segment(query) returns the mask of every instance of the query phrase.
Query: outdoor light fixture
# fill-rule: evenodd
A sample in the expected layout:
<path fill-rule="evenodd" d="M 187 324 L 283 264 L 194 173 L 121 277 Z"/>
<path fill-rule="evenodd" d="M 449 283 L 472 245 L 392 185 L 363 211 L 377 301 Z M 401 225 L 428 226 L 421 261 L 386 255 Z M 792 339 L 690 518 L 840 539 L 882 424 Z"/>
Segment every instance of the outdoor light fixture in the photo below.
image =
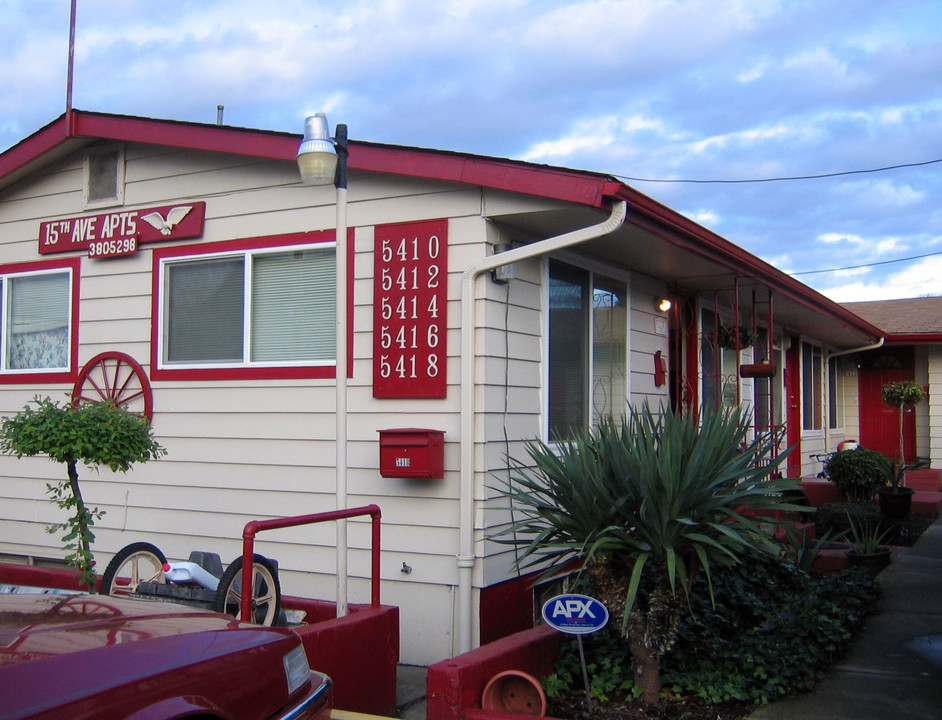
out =
<path fill-rule="evenodd" d="M 336 510 L 347 510 L 347 382 L 348 368 L 347 345 L 348 326 L 347 317 L 347 161 L 348 154 L 347 127 L 344 123 L 336 125 L 334 139 L 330 138 L 326 115 L 319 113 L 306 118 L 303 139 L 297 153 L 297 162 L 303 183 L 310 185 L 334 185 L 336 189 L 335 257 L 336 317 L 336 400 L 335 413 L 336 435 Z M 348 565 L 347 560 L 347 534 L 346 519 L 337 520 L 337 586 L 336 613 L 339 618 L 348 615 L 347 590 Z"/>
<path fill-rule="evenodd" d="M 654 303 L 657 310 L 661 312 L 666 312 L 670 310 L 672 306 L 672 301 L 667 298 L 656 298 Z"/>
<path fill-rule="evenodd" d="M 335 144 L 329 136 L 326 116 L 323 112 L 306 118 L 303 139 L 297 154 L 297 160 L 302 182 L 309 185 L 324 185 L 334 183 L 338 164 L 338 152 L 335 148 Z M 338 135 L 340 127 L 346 126 L 338 126 Z"/>

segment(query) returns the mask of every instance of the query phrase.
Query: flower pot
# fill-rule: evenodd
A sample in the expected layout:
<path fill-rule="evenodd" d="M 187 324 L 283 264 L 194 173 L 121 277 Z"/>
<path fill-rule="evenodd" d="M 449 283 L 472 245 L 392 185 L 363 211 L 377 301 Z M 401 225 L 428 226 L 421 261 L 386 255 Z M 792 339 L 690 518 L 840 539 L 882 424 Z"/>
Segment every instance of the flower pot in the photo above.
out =
<path fill-rule="evenodd" d="M 751 364 L 742 364 L 740 367 L 740 376 L 744 378 L 770 378 L 776 375 L 777 370 L 776 365 L 766 362 Z"/>
<path fill-rule="evenodd" d="M 546 697 L 539 680 L 525 672 L 516 670 L 510 670 L 496 674 L 487 684 L 482 695 L 482 708 L 529 715 L 544 716 L 546 709 Z"/>
<path fill-rule="evenodd" d="M 914 489 L 907 487 L 879 487 L 877 491 L 879 505 L 882 513 L 885 517 L 893 519 L 903 519 L 910 513 L 911 506 Z"/>
<path fill-rule="evenodd" d="M 876 575 L 890 564 L 891 553 L 889 548 L 879 548 L 875 553 L 859 553 L 851 549 L 847 554 L 847 558 L 849 567 L 857 567 L 865 570 L 872 575 Z"/>

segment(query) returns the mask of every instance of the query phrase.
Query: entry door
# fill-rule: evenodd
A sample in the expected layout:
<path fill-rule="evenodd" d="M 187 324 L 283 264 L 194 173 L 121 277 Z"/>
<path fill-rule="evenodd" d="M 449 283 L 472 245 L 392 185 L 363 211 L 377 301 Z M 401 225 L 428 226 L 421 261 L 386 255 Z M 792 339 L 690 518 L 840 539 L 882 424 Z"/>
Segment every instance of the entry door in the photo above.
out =
<path fill-rule="evenodd" d="M 892 459 L 898 460 L 899 448 L 899 419 L 897 409 L 882 402 L 881 393 L 883 386 L 889 383 L 914 379 L 914 354 L 911 347 L 881 349 L 874 352 L 861 354 L 858 381 L 860 408 L 860 443 L 865 447 L 880 451 Z M 904 435 L 904 451 L 907 462 L 915 459 L 915 417 L 911 409 L 904 413 L 903 429 Z"/>

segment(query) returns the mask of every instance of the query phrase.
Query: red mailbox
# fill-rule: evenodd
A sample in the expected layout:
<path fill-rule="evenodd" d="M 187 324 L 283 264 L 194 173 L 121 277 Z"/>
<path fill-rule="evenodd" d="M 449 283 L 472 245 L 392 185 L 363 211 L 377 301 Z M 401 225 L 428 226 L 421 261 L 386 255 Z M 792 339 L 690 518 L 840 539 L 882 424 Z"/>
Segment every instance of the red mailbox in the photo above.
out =
<path fill-rule="evenodd" d="M 385 478 L 408 478 L 439 479 L 443 477 L 443 445 L 444 431 L 416 428 L 380 430 L 380 473 Z"/>

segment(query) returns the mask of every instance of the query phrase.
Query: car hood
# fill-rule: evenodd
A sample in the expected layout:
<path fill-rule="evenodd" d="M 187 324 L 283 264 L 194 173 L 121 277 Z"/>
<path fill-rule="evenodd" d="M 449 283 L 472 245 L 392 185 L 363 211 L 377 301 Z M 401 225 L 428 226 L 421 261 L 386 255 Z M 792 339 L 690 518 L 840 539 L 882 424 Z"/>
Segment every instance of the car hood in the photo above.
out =
<path fill-rule="evenodd" d="M 176 604 L 97 595 L 0 595 L 0 667 L 49 657 L 120 644 L 186 634 L 237 628 L 239 624 L 234 618 Z"/>
<path fill-rule="evenodd" d="M 0 715 L 6 718 L 86 716 L 106 718 L 129 714 L 129 708 L 145 708 L 160 698 L 195 697 L 198 693 L 218 690 L 223 666 L 239 687 L 228 689 L 214 701 L 227 703 L 228 711 L 215 713 L 225 717 L 266 717 L 287 702 L 283 657 L 301 642 L 289 629 L 243 624 L 228 616 L 171 603 L 93 595 L 0 595 Z M 269 678 L 277 677 L 274 693 Z"/>

